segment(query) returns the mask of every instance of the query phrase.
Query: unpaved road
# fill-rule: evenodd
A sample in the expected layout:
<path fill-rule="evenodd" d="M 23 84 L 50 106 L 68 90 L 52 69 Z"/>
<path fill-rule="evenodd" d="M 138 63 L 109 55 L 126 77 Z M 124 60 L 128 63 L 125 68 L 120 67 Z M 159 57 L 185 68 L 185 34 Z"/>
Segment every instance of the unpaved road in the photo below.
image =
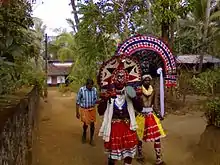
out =
<path fill-rule="evenodd" d="M 49 90 L 48 101 L 47 103 L 41 102 L 39 109 L 40 113 L 39 127 L 37 140 L 34 149 L 34 165 L 102 165 L 106 164 L 103 146 L 103 142 L 101 138 L 97 136 L 97 132 L 100 125 L 99 121 L 96 123 L 96 146 L 92 147 L 88 144 L 81 144 L 81 134 L 82 130 L 80 121 L 75 118 L 75 95 L 63 97 L 57 90 Z M 192 157 L 191 150 L 197 143 L 201 135 L 205 128 L 205 120 L 201 117 L 202 113 L 197 112 L 182 116 L 170 115 L 163 121 L 163 125 L 167 133 L 167 137 L 162 140 L 163 150 L 163 155 L 165 162 L 169 165 L 183 165 L 185 164 L 190 165 L 187 161 Z M 144 144 L 144 151 L 147 159 L 145 164 L 149 165 L 154 163 L 154 157 L 153 146 L 150 144 Z M 133 165 L 139 165 L 134 160 Z"/>

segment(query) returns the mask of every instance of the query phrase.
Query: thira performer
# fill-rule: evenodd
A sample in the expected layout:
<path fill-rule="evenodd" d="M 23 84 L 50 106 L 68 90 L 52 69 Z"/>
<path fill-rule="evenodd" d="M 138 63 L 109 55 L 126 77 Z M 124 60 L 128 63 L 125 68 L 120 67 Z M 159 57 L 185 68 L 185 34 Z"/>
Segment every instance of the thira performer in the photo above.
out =
<path fill-rule="evenodd" d="M 129 73 L 124 67 L 124 63 L 120 61 L 120 63 L 116 70 L 112 73 L 111 86 L 114 86 L 114 91 L 112 92 L 106 93 L 105 97 L 103 97 L 99 104 L 98 109 L 99 114 L 104 116 L 102 125 L 99 132 L 99 136 L 103 136 L 105 152 L 108 154 L 108 165 L 115 165 L 116 161 L 123 160 L 125 165 L 132 165 L 132 159 L 135 157 L 137 148 L 138 140 L 136 132 L 137 126 L 135 116 L 135 105 L 138 105 L 137 100 L 136 92 L 131 86 L 127 86 L 127 82 L 129 77 Z"/>
<path fill-rule="evenodd" d="M 152 77 L 149 75 L 144 75 L 142 78 L 142 94 L 139 99 L 139 103 L 142 107 L 142 112 L 137 115 L 136 120 L 138 125 L 138 129 L 137 132 L 139 140 L 138 145 L 138 151 L 137 155 L 138 160 L 142 160 L 143 161 L 142 145 L 142 141 L 147 142 L 154 142 L 154 148 L 156 156 L 156 165 L 160 165 L 164 164 L 163 159 L 162 161 L 161 146 L 161 141 L 160 139 L 166 136 L 160 122 L 163 119 L 160 112 L 158 111 L 157 100 L 156 96 L 155 91 L 151 84 Z"/>

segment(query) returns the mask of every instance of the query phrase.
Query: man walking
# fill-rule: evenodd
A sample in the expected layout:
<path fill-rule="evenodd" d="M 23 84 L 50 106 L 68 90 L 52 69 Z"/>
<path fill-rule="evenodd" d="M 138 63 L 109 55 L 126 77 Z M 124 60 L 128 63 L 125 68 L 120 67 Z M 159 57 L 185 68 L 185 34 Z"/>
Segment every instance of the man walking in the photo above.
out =
<path fill-rule="evenodd" d="M 90 144 L 93 145 L 94 145 L 94 139 L 93 139 L 95 128 L 96 114 L 95 105 L 97 101 L 98 97 L 97 96 L 97 90 L 94 86 L 94 84 L 93 80 L 87 78 L 86 85 L 80 88 L 78 94 L 77 93 L 76 108 L 76 115 L 77 119 L 79 119 L 81 118 L 82 123 L 83 121 L 83 128 L 82 143 L 86 143 L 87 133 L 87 129 L 90 124 Z"/>

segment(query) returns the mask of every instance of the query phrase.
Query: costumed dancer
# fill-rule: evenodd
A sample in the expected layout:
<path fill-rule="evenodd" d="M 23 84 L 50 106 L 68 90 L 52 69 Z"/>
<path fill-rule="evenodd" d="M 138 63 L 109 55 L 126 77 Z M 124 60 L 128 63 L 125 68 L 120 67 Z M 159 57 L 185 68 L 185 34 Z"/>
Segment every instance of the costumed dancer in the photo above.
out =
<path fill-rule="evenodd" d="M 82 123 L 83 121 L 83 128 L 82 143 L 86 143 L 86 139 L 87 131 L 88 126 L 90 126 L 90 144 L 93 145 L 94 145 L 94 138 L 93 140 L 95 128 L 96 114 L 95 104 L 97 103 L 97 98 L 98 98 L 97 94 L 97 90 L 94 86 L 93 88 L 94 83 L 92 79 L 87 79 L 86 84 L 86 85 L 80 88 L 78 94 L 77 93 L 76 108 L 76 116 L 79 120 L 81 118 Z"/>
<path fill-rule="evenodd" d="M 138 160 L 139 160 L 143 161 L 142 144 L 142 140 L 145 142 L 154 142 L 154 147 L 156 155 L 156 164 L 159 165 L 165 164 L 164 163 L 162 159 L 161 148 L 161 138 L 166 136 L 160 122 L 163 118 L 164 112 L 163 95 L 164 95 L 162 91 L 161 91 L 161 95 L 160 99 L 161 103 L 162 113 L 159 113 L 158 109 L 156 96 L 155 91 L 151 84 L 152 77 L 149 75 L 144 75 L 142 78 L 142 94 L 140 98 L 140 103 L 143 107 L 141 112 L 137 115 L 136 119 L 138 126 L 137 132 L 139 140 L 138 145 L 138 151 L 137 156 L 138 154 Z M 162 70 L 158 68 L 158 74 L 162 75 Z M 163 90 L 163 80 L 161 80 L 162 83 L 160 84 L 161 90 Z"/>
<path fill-rule="evenodd" d="M 102 98 L 99 104 L 98 109 L 99 114 L 104 116 L 103 122 L 101 128 L 98 135 L 103 137 L 105 150 L 109 157 L 108 160 L 108 165 L 114 165 L 117 160 L 124 160 L 124 165 L 131 165 L 132 161 L 136 154 L 136 150 L 138 142 L 136 132 L 137 126 L 135 118 L 135 114 L 134 105 L 139 105 L 136 103 L 137 99 L 135 90 L 131 87 L 127 87 L 128 72 L 124 68 L 124 64 L 125 63 L 121 62 L 116 70 L 113 72 L 110 86 L 114 86 L 113 90 L 106 93 Z"/>

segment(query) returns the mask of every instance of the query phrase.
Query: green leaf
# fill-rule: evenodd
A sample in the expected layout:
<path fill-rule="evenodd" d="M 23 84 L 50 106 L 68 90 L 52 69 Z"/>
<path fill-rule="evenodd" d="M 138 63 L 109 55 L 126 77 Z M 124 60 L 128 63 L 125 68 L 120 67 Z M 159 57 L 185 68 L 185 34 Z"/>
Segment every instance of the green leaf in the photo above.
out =
<path fill-rule="evenodd" d="M 11 46 L 13 42 L 13 37 L 12 36 L 8 36 L 6 39 L 6 46 L 7 48 Z"/>
<path fill-rule="evenodd" d="M 214 12 L 210 17 L 211 22 L 212 21 L 219 20 L 220 18 L 220 11 L 218 11 Z"/>

